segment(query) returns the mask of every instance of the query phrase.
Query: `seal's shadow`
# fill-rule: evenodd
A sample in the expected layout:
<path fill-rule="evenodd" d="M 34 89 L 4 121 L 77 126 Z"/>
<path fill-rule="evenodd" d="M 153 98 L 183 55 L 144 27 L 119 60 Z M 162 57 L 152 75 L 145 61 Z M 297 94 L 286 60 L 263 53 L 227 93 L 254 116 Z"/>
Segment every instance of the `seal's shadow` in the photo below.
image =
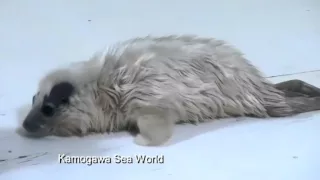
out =
<path fill-rule="evenodd" d="M 202 123 L 200 123 L 196 125 L 186 124 L 179 126 L 176 127 L 174 135 L 170 141 L 170 142 L 165 145 L 166 146 L 170 146 L 193 138 L 207 133 L 214 133 L 218 131 L 226 128 L 230 128 L 242 126 L 249 126 L 258 123 L 277 123 L 277 122 L 281 123 L 285 123 L 289 125 L 293 123 L 296 123 L 303 122 L 310 119 L 309 117 L 311 117 L 320 112 L 320 111 L 316 112 L 310 112 L 298 114 L 291 117 L 273 118 L 257 118 L 247 117 L 229 118 L 219 119 Z M 217 136 L 221 135 L 217 133 Z"/>
<path fill-rule="evenodd" d="M 95 156 L 104 155 L 116 152 L 120 152 L 125 149 L 131 149 L 130 151 L 147 151 L 143 148 L 150 148 L 148 147 L 138 147 L 133 142 L 133 137 L 125 132 L 110 134 L 103 134 L 93 135 L 81 138 L 76 137 L 62 138 L 55 137 L 35 138 L 28 138 L 20 135 L 21 133 L 21 129 L 14 130 L 9 128 L 1 127 L 0 130 L 0 174 L 7 171 L 18 169 L 24 167 L 33 166 L 50 163 L 59 163 L 59 154 L 75 155 L 82 156 Z M 257 123 L 260 121 L 273 121 L 269 119 L 244 118 L 236 118 L 224 119 L 198 124 L 200 125 L 177 125 L 174 134 L 170 141 L 163 146 L 171 146 L 203 134 L 209 132 L 216 131 L 223 128 L 229 128 L 238 125 L 245 125 L 249 123 Z M 20 123 L 28 111 L 27 106 L 22 108 L 18 109 L 17 114 Z M 295 120 L 312 115 L 308 113 L 307 113 L 296 116 Z M 292 120 L 285 118 L 291 120 L 287 123 L 292 123 Z"/>

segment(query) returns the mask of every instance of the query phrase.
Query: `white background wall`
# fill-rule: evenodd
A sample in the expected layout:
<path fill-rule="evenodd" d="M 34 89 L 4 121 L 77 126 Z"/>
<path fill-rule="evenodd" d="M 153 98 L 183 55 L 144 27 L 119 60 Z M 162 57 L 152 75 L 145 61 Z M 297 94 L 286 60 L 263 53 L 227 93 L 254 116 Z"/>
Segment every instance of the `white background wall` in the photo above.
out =
<path fill-rule="evenodd" d="M 320 45 L 320 1 L 316 0 L 178 0 L 118 0 L 114 1 L 100 0 L 56 0 L 52 1 L 34 0 L 1 0 L 0 5 L 0 61 L 11 62 L 6 64 L 1 68 L 21 64 L 28 65 L 41 62 L 45 64 L 58 62 L 82 60 L 104 45 L 136 36 L 143 36 L 149 34 L 191 33 L 203 36 L 209 36 L 224 39 L 234 44 L 239 48 L 258 66 L 268 75 L 274 75 L 291 72 L 297 72 L 320 68 L 320 56 L 318 52 Z M 276 64 L 271 68 L 267 68 L 270 62 Z M 305 66 L 298 65 L 302 60 Z M 25 58 L 21 58 L 22 53 Z"/>

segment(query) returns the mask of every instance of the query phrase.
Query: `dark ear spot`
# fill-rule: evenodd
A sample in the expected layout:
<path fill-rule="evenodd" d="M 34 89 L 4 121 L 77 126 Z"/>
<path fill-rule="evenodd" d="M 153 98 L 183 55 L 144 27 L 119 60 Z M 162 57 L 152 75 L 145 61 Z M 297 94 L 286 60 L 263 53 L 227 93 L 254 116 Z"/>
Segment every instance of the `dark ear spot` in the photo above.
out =
<path fill-rule="evenodd" d="M 71 83 L 65 82 L 61 82 L 52 87 L 52 88 L 49 95 L 44 98 L 43 105 L 43 113 L 47 112 L 45 113 L 51 114 L 52 109 L 53 111 L 60 106 L 69 103 L 69 100 L 72 95 L 73 94 L 75 89 L 73 85 Z"/>
<path fill-rule="evenodd" d="M 32 104 L 34 104 L 36 96 L 35 94 L 32 99 Z"/>

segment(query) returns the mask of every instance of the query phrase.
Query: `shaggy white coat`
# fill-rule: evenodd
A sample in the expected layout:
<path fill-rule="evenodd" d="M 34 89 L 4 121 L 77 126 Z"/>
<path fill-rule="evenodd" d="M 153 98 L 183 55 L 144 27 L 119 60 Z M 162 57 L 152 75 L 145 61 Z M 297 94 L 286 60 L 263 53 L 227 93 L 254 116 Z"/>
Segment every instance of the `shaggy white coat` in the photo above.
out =
<path fill-rule="evenodd" d="M 68 67 L 52 71 L 41 80 L 34 107 L 41 105 L 44 95 L 49 93 L 52 87 L 59 82 L 68 82 L 76 86 L 76 92 L 70 99 L 70 104 L 63 109 L 61 115 L 50 124 L 51 134 L 64 136 L 79 135 L 85 135 L 92 132 L 113 132 L 127 129 L 130 124 L 138 126 L 140 133 L 135 140 L 139 145 L 158 145 L 164 143 L 172 136 L 173 124 L 181 122 L 195 123 L 227 117 L 242 116 L 268 117 L 271 112 L 283 117 L 292 113 L 291 107 L 286 103 L 284 95 L 265 79 L 257 69 L 246 60 L 241 52 L 225 42 L 211 38 L 203 38 L 185 35 L 181 36 L 147 37 L 131 39 L 117 44 L 108 48 L 106 52 L 95 56 L 88 61 L 72 64 Z"/>

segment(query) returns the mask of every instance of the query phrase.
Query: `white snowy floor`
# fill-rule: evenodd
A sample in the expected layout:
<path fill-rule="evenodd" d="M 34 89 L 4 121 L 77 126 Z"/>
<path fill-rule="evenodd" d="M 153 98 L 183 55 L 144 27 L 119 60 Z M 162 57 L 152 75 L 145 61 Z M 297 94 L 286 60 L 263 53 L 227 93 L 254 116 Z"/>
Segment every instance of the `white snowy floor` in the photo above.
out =
<path fill-rule="evenodd" d="M 250 60 L 268 76 L 272 76 L 318 70 L 320 66 L 320 0 L 196 0 L 120 0 L 114 1 L 92 0 L 57 0 L 53 1 L 31 0 L 1 0 L 0 5 L 0 175 L 0 180 L 39 179 L 139 179 L 165 179 L 240 180 L 320 180 L 320 153 L 320 112 L 302 114 L 292 118 L 258 120 L 250 118 L 230 119 L 194 126 L 190 125 L 178 126 L 171 143 L 165 147 L 149 148 L 136 146 L 132 141 L 132 137 L 124 133 L 94 136 L 81 139 L 73 138 L 67 139 L 51 138 L 35 140 L 22 138 L 15 133 L 18 119 L 16 112 L 22 106 L 31 102 L 32 96 L 35 92 L 39 78 L 48 70 L 62 64 L 87 58 L 105 45 L 132 37 L 149 34 L 160 35 L 174 33 L 188 33 L 224 39 L 234 44 L 244 52 Z M 155 155 L 165 155 L 164 164 L 96 164 L 89 166 L 82 164 L 58 164 L 58 153 L 73 155 L 98 156 L 134 156 L 138 154 Z M 275 82 L 296 78 L 304 80 L 320 87 L 320 72 L 310 72 L 296 75 L 271 78 Z"/>

